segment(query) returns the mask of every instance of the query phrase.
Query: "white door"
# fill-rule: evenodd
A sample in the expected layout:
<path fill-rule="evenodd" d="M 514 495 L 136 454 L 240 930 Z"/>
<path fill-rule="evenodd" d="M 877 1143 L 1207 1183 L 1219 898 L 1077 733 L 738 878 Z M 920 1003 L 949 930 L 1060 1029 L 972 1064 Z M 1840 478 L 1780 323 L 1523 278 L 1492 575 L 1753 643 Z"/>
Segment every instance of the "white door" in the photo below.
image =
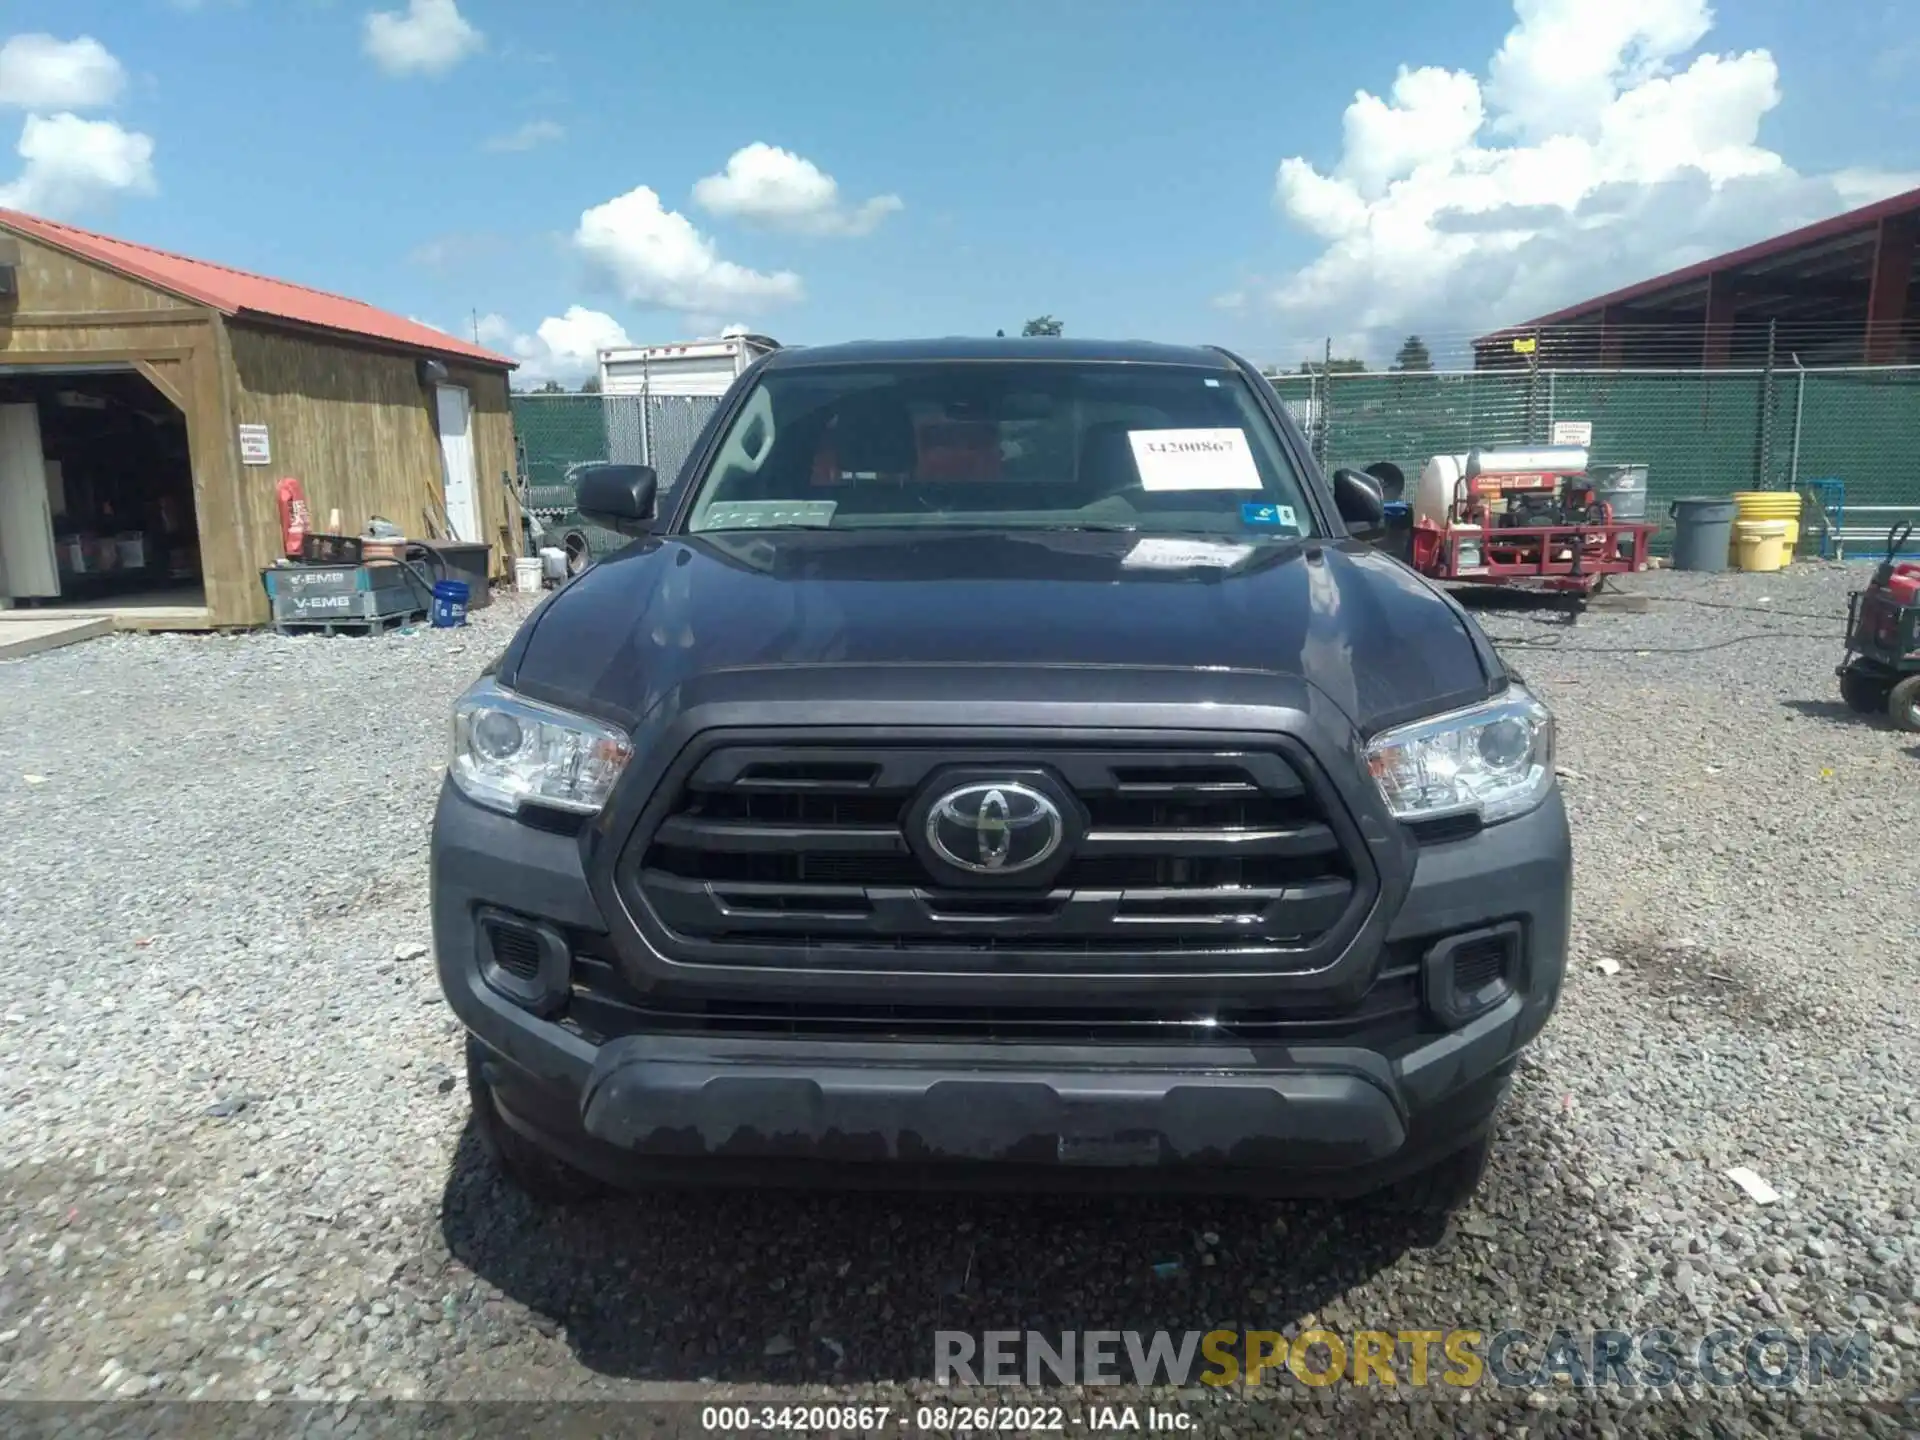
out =
<path fill-rule="evenodd" d="M 464 387 L 438 386 L 436 390 L 437 412 L 443 459 L 445 507 L 446 516 L 457 540 L 473 543 L 483 541 L 477 494 L 477 466 L 472 436 L 469 397 Z"/>
<path fill-rule="evenodd" d="M 55 597 L 60 593 L 49 499 L 48 474 L 42 447 L 35 404 L 12 404 L 0 406 L 0 560 L 4 565 L 6 595 L 12 598 Z"/>

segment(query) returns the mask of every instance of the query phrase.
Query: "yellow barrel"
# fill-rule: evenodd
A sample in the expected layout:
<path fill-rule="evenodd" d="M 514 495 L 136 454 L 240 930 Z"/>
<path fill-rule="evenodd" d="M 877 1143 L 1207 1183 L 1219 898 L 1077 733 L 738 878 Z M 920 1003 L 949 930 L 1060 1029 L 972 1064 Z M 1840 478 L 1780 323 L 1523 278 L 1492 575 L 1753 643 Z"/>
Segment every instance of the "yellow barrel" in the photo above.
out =
<path fill-rule="evenodd" d="M 1743 572 L 1761 573 L 1778 571 L 1787 563 L 1783 546 L 1787 531 L 1787 522 L 1779 520 L 1735 521 L 1734 538 L 1738 568 Z"/>
<path fill-rule="evenodd" d="M 1785 521 L 1787 526 L 1782 547 L 1786 562 L 1790 563 L 1797 546 L 1802 497 L 1797 490 L 1735 492 L 1733 498 L 1737 506 L 1737 521 Z"/>

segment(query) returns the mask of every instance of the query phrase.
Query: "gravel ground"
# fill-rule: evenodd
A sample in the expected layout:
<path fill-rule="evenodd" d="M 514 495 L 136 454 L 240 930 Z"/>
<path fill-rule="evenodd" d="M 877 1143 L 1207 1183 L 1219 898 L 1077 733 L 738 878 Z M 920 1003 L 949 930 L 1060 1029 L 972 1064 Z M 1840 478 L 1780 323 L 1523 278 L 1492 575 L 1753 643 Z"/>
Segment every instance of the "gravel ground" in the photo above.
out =
<path fill-rule="evenodd" d="M 0 667 L 0 904 L 13 945 L 0 1026 L 0 1398 L 582 1398 L 735 1393 L 780 1398 L 927 1397 L 933 1331 L 1474 1326 L 1863 1329 L 1873 1341 L 1868 1397 L 1885 1401 L 1920 1390 L 1920 783 L 1920 742 L 1840 708 L 1832 674 L 1851 570 L 1808 565 L 1775 577 L 1638 576 L 1647 613 L 1487 614 L 1485 622 L 1559 714 L 1578 856 L 1575 952 L 1563 1007 L 1523 1071 L 1481 1200 L 1440 1234 L 1358 1207 L 1153 1200 L 912 1199 L 736 1194 L 623 1199 L 565 1215 L 539 1212 L 492 1180 L 467 1129 L 458 1039 L 426 958 L 425 842 L 450 701 L 512 630 L 524 602 L 499 601 L 466 629 L 356 641 L 118 636 Z M 1690 1411 L 1656 1399 L 1555 1393 L 1522 1402 L 1381 1405 L 1371 1432 L 1625 1433 L 1676 1428 Z M 1208 1432 L 1353 1429 L 1360 1398 L 1293 1391 L 1276 1403 L 1217 1393 L 1181 1398 Z M 1748 1392 L 1720 1428 L 1898 1433 L 1892 1415 Z M 1722 1172 L 1746 1164 L 1779 1189 L 1776 1204 L 1754 1204 Z"/>

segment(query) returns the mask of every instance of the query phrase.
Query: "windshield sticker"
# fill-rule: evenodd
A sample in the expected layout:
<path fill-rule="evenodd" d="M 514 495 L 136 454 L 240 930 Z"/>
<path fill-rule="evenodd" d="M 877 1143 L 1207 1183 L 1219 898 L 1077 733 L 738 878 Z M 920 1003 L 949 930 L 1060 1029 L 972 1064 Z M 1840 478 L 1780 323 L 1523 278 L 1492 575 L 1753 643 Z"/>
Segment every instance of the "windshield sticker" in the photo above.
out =
<path fill-rule="evenodd" d="M 1276 527 L 1284 528 L 1298 532 L 1295 510 L 1289 506 L 1268 503 L 1248 502 L 1241 506 L 1242 523 L 1249 526 Z"/>
<path fill-rule="evenodd" d="M 1263 487 L 1243 430 L 1236 428 L 1178 429 L 1128 431 L 1143 490 L 1153 492 L 1188 491 L 1259 490 Z"/>
<path fill-rule="evenodd" d="M 716 504 L 709 507 L 701 521 L 702 530 L 733 530 L 772 527 L 828 527 L 839 502 L 830 500 L 760 500 Z"/>
<path fill-rule="evenodd" d="M 1146 538 L 1137 542 L 1122 561 L 1123 568 L 1182 570 L 1201 568 L 1230 568 L 1254 552 L 1251 545 L 1162 538 Z"/>

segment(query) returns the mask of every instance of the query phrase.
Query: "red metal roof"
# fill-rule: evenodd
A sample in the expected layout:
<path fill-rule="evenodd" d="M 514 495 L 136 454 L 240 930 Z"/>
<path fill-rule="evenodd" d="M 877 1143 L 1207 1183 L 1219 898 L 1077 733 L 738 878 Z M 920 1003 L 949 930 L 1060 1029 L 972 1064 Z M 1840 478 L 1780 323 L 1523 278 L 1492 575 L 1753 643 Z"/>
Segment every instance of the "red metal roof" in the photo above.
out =
<path fill-rule="evenodd" d="M 1641 282 L 1598 296 L 1501 330 L 1483 338 L 1499 338 L 1511 332 L 1553 325 L 1614 305 L 1621 304 L 1706 278 L 1717 272 L 1729 270 L 1867 229 L 1885 217 L 1920 210 L 1920 189 L 1915 189 Z"/>
<path fill-rule="evenodd" d="M 345 297 L 156 249 L 1 208 L 0 226 L 230 315 L 253 315 L 307 325 L 427 352 L 505 368 L 515 367 L 513 360 L 435 329 Z"/>

